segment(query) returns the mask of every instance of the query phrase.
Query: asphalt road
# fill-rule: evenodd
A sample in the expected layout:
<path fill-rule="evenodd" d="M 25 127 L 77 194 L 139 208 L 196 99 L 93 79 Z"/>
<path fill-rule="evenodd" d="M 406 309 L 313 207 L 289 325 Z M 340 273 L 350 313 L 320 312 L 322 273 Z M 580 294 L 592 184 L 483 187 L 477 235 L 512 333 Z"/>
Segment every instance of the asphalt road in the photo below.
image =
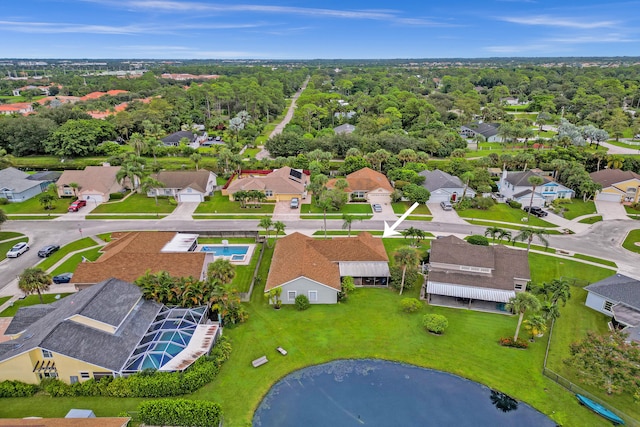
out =
<path fill-rule="evenodd" d="M 18 258 L 0 261 L 0 289 L 4 288 L 26 268 L 38 263 L 37 250 L 48 244 L 56 244 L 65 245 L 82 237 L 116 231 L 145 230 L 195 232 L 209 230 L 259 230 L 258 220 L 190 220 L 182 221 L 160 220 L 112 220 L 90 221 L 7 221 L 2 230 L 19 232 L 28 236 L 31 250 Z M 629 231 L 640 227 L 640 223 L 632 220 L 616 220 L 596 223 L 585 233 L 578 235 L 548 236 L 550 247 L 577 252 L 617 262 L 622 273 L 640 277 L 640 256 L 624 250 L 620 245 Z M 400 225 L 399 230 L 412 226 L 435 234 L 483 234 L 487 227 L 461 224 L 451 224 L 439 222 L 405 221 Z M 298 230 L 322 230 L 323 220 L 294 220 L 285 222 L 287 232 Z M 353 225 L 352 230 L 383 230 L 384 222 L 368 220 Z M 342 220 L 327 220 L 328 230 L 342 230 Z"/>

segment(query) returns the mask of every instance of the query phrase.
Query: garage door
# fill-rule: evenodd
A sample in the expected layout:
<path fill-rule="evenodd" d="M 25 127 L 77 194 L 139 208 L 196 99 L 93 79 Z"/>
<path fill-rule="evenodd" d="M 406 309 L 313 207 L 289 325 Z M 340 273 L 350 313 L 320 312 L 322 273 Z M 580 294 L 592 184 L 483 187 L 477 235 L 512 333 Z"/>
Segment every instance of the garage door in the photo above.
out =
<path fill-rule="evenodd" d="M 443 201 L 450 201 L 450 196 L 447 194 L 434 194 L 432 193 L 429 198 L 428 202 L 431 203 L 439 203 Z"/>
<path fill-rule="evenodd" d="M 390 203 L 391 199 L 389 194 L 387 193 L 368 193 L 367 196 L 367 200 L 371 203 L 381 204 Z"/>
<path fill-rule="evenodd" d="M 613 202 L 620 202 L 621 198 L 621 196 L 617 194 L 607 193 L 601 193 L 596 196 L 596 200 L 600 201 Z"/>
<path fill-rule="evenodd" d="M 179 202 L 202 202 L 202 196 L 199 194 L 180 194 L 179 197 Z"/>

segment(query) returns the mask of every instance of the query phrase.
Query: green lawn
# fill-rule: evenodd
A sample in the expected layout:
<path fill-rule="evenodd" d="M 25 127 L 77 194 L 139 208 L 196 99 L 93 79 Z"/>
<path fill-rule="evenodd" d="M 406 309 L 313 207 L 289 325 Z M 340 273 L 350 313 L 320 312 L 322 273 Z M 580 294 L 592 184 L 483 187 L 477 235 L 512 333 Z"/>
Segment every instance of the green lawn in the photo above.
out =
<path fill-rule="evenodd" d="M 64 213 L 68 212 L 68 208 L 71 203 L 71 199 L 65 198 L 55 200 L 53 204 L 53 209 L 45 210 L 38 200 L 37 201 L 37 196 L 23 202 L 11 203 L 1 206 L 7 215 L 24 214 L 42 214 L 44 215 L 56 213 Z"/>
<path fill-rule="evenodd" d="M 105 242 L 110 242 L 111 240 L 111 233 L 101 233 L 103 234 L 99 234 L 96 236 Z"/>
<path fill-rule="evenodd" d="M 601 264 L 616 268 L 617 268 L 617 264 L 615 262 L 583 254 L 576 253 L 572 256 L 575 258 L 581 259 Z"/>
<path fill-rule="evenodd" d="M 258 152 L 260 152 L 260 148 L 256 147 L 257 148 L 247 148 L 244 152 L 242 156 L 246 159 L 247 158 L 251 159 L 255 157 Z"/>
<path fill-rule="evenodd" d="M 168 214 L 110 214 L 101 214 L 95 215 L 89 214 L 84 217 L 88 220 L 127 220 L 131 219 L 135 220 L 150 219 L 159 219 L 168 216 Z"/>
<path fill-rule="evenodd" d="M 2 243 L 0 243 L 0 261 L 6 259 L 6 254 L 8 250 L 16 244 L 20 242 L 28 242 L 28 238 L 24 236 L 24 238 L 17 239 L 9 241 Z"/>
<path fill-rule="evenodd" d="M 626 142 L 620 141 L 616 142 L 615 139 L 613 140 L 606 141 L 610 144 L 620 147 L 624 148 L 628 148 L 638 150 L 639 150 L 640 153 L 640 144 L 631 144 Z"/>
<path fill-rule="evenodd" d="M 570 220 L 584 215 L 596 213 L 596 209 L 594 201 L 589 201 L 585 202 L 580 199 L 572 199 L 570 203 L 563 203 L 558 206 L 563 213 L 563 218 Z"/>
<path fill-rule="evenodd" d="M 51 220 L 56 218 L 60 215 L 57 215 L 53 216 L 44 214 L 42 215 L 29 215 L 31 216 L 23 215 L 8 215 L 8 219 L 11 220 L 21 220 L 19 221 L 28 220 Z"/>
<path fill-rule="evenodd" d="M 63 273 L 70 272 L 74 272 L 76 268 L 83 260 L 83 256 L 90 261 L 95 261 L 101 255 L 100 248 L 95 248 L 80 252 L 73 255 L 52 271 L 51 274 L 53 276 Z"/>
<path fill-rule="evenodd" d="M 10 232 L 6 231 L 4 232 L 0 232 L 0 241 L 2 241 L 16 238 L 22 236 L 23 236 L 23 234 L 16 232 Z"/>
<path fill-rule="evenodd" d="M 158 198 L 158 206 L 156 206 L 155 198 L 146 196 L 146 194 L 133 194 L 124 199 L 116 201 L 112 201 L 100 204 L 90 212 L 93 214 L 128 213 L 147 213 L 151 214 L 160 213 L 170 213 L 175 209 L 176 205 L 175 201 L 171 198 Z"/>
<path fill-rule="evenodd" d="M 532 215 L 530 217 L 528 223 L 523 223 L 522 218 L 527 218 L 527 213 L 521 209 L 512 208 L 507 204 L 502 203 L 494 205 L 487 210 L 471 209 L 458 210 L 458 215 L 462 218 L 471 218 L 485 220 L 501 221 L 520 225 L 520 227 L 528 225 L 532 226 L 551 227 L 557 227 L 557 226 Z M 500 224 L 496 224 L 495 225 L 500 226 Z"/>
<path fill-rule="evenodd" d="M 640 209 L 637 209 L 632 207 L 628 205 L 624 205 L 625 210 L 627 214 L 633 214 L 637 215 L 640 214 Z"/>
<path fill-rule="evenodd" d="M 11 297 L 12 296 L 8 296 L 4 297 L 0 297 L 0 306 L 10 299 Z"/>
<path fill-rule="evenodd" d="M 201 202 L 194 213 L 198 214 L 229 213 L 260 213 L 269 214 L 273 212 L 275 205 L 274 203 L 262 203 L 260 207 L 256 207 L 252 204 L 247 204 L 248 207 L 244 208 L 241 207 L 240 202 L 230 201 L 228 196 L 222 196 L 221 192 L 217 191 L 214 195 L 211 196 L 209 201 Z"/>
<path fill-rule="evenodd" d="M 629 232 L 622 245 L 626 249 L 636 253 L 640 253 L 640 246 L 635 243 L 640 242 L 640 229 L 636 229 Z"/>
<path fill-rule="evenodd" d="M 236 273 L 236 276 L 232 282 L 232 287 L 236 289 L 239 292 L 243 293 L 249 291 L 250 286 L 259 257 L 261 251 L 263 247 L 262 244 L 258 244 L 255 249 L 251 261 L 249 265 L 236 265 L 235 269 Z M 272 246 L 273 244 L 273 239 L 270 239 Z"/>
<path fill-rule="evenodd" d="M 327 214 L 341 214 L 345 213 L 350 214 L 372 214 L 372 209 L 370 204 L 366 203 L 348 203 L 343 205 L 341 209 L 337 211 L 328 211 Z M 322 214 L 323 212 L 314 202 L 309 204 L 302 204 L 300 210 L 301 214 L 317 213 Z"/>
<path fill-rule="evenodd" d="M 407 209 L 412 206 L 412 202 L 395 202 L 397 203 L 392 203 L 392 207 L 395 214 L 401 215 L 406 212 Z M 420 204 L 416 209 L 412 211 L 412 214 L 421 215 L 431 215 L 431 212 L 426 204 Z"/>
<path fill-rule="evenodd" d="M 394 259 L 394 254 L 399 248 L 409 246 L 411 242 L 409 238 L 400 237 L 398 238 L 386 238 L 382 239 L 383 243 L 391 264 L 392 266 L 395 262 Z M 425 255 L 429 249 L 431 242 L 428 238 L 420 242 L 417 249 L 421 257 Z"/>
<path fill-rule="evenodd" d="M 68 254 L 75 251 L 87 248 L 98 244 L 92 239 L 88 237 L 77 240 L 66 245 L 56 252 L 49 257 L 42 260 L 37 266 L 37 267 L 41 268 L 46 271 L 63 258 Z"/>
<path fill-rule="evenodd" d="M 584 218 L 579 221 L 579 223 L 592 224 L 602 221 L 602 219 L 603 219 L 601 215 L 596 215 L 590 217 Z"/>
<path fill-rule="evenodd" d="M 20 299 L 14 302 L 13 306 L 9 307 L 0 313 L 0 317 L 13 317 L 19 308 L 22 307 L 40 304 L 40 300 L 38 294 L 33 294 L 35 295 L 30 295 L 23 299 Z M 51 303 L 57 300 L 56 296 L 59 295 L 62 297 L 69 295 L 69 293 L 56 294 L 54 293 L 48 293 L 42 295 L 45 304 Z M 55 284 L 51 285 L 51 290 L 55 290 Z"/>

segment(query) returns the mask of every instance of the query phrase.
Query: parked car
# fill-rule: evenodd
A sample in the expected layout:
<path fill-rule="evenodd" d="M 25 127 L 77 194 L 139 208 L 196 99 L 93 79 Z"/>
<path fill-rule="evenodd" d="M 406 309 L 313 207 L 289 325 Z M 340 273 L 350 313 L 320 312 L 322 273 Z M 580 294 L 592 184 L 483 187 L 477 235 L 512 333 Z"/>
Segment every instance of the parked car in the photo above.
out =
<path fill-rule="evenodd" d="M 38 256 L 44 258 L 48 257 L 61 248 L 57 245 L 47 245 L 39 250 L 38 252 Z"/>
<path fill-rule="evenodd" d="M 69 272 L 65 273 L 64 273 L 54 276 L 52 279 L 55 284 L 69 283 L 72 277 L 73 277 L 73 273 Z"/>
<path fill-rule="evenodd" d="M 548 212 L 544 211 L 541 207 L 536 206 L 528 207 L 530 206 L 526 206 L 522 208 L 525 212 L 529 212 L 529 209 L 532 215 L 539 217 L 543 217 L 548 215 Z"/>
<path fill-rule="evenodd" d="M 446 201 L 441 201 L 440 204 L 441 208 L 445 211 L 449 211 L 453 209 L 453 207 L 451 203 Z"/>
<path fill-rule="evenodd" d="M 16 244 L 6 253 L 6 257 L 9 258 L 16 258 L 23 254 L 24 253 L 29 250 L 29 246 L 26 242 L 21 242 Z"/>
<path fill-rule="evenodd" d="M 290 200 L 290 207 L 291 209 L 295 209 L 299 208 L 299 198 L 295 197 Z"/>
<path fill-rule="evenodd" d="M 372 207 L 373 211 L 378 213 L 382 212 L 382 206 L 379 204 L 373 204 Z"/>
<path fill-rule="evenodd" d="M 86 200 L 78 199 L 71 204 L 68 209 L 69 212 L 76 212 L 87 204 Z"/>

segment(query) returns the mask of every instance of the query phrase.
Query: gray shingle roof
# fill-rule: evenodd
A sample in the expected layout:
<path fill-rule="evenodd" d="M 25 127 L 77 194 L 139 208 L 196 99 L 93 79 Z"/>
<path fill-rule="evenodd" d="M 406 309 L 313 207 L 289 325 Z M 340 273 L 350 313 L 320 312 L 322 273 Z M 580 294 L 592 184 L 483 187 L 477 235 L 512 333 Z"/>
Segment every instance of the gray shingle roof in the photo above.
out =
<path fill-rule="evenodd" d="M 161 140 L 162 142 L 175 144 L 179 143 L 182 138 L 188 138 L 190 143 L 194 141 L 196 136 L 193 132 L 187 131 L 179 131 L 166 136 L 166 137 Z"/>
<path fill-rule="evenodd" d="M 464 183 L 456 176 L 451 175 L 447 173 L 436 169 L 437 170 L 430 171 L 426 170 L 419 173 L 419 175 L 425 177 L 425 181 L 422 186 L 426 188 L 431 192 L 441 188 L 464 188 Z"/>
<path fill-rule="evenodd" d="M 497 135 L 498 133 L 498 129 L 499 125 L 488 123 L 482 122 L 484 123 L 473 123 L 462 127 L 465 128 L 471 130 L 476 133 L 478 133 L 482 135 L 486 138 Z"/>
<path fill-rule="evenodd" d="M 544 179 L 545 183 L 550 181 L 549 177 L 542 176 L 535 173 L 530 170 L 526 171 L 514 172 L 507 172 L 506 181 L 515 186 L 533 187 L 528 181 L 528 178 L 532 176 L 536 176 Z"/>
<path fill-rule="evenodd" d="M 6 188 L 14 192 L 19 193 L 31 188 L 40 186 L 41 182 L 28 179 L 30 175 L 13 167 L 9 167 L 4 169 L 0 170 L 0 189 Z"/>
<path fill-rule="evenodd" d="M 615 302 L 621 302 L 640 311 L 640 281 L 620 274 L 616 274 L 585 287 L 585 290 L 595 293 Z"/>
<path fill-rule="evenodd" d="M 38 305 L 23 307 L 19 308 L 5 332 L 5 335 L 12 335 L 17 334 L 27 329 L 32 324 L 56 308 L 51 304 L 38 304 Z"/>
<path fill-rule="evenodd" d="M 27 180 L 40 181 L 49 181 L 54 182 L 58 180 L 62 174 L 62 172 L 56 171 L 41 171 L 28 176 Z"/>
<path fill-rule="evenodd" d="M 142 299 L 140 290 L 136 285 L 115 279 L 109 279 L 58 301 L 54 310 L 32 323 L 18 339 L 0 344 L 0 360 L 8 359 L 35 348 L 42 348 L 100 366 L 113 371 L 120 370 L 152 322 L 162 306 L 158 303 Z M 73 315 L 82 315 L 103 322 L 111 324 L 124 320 L 114 334 L 90 327 L 70 319 Z"/>

